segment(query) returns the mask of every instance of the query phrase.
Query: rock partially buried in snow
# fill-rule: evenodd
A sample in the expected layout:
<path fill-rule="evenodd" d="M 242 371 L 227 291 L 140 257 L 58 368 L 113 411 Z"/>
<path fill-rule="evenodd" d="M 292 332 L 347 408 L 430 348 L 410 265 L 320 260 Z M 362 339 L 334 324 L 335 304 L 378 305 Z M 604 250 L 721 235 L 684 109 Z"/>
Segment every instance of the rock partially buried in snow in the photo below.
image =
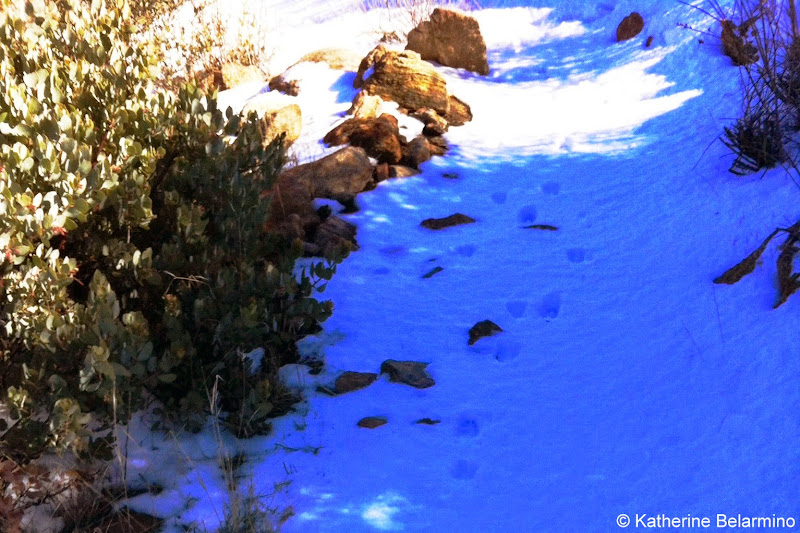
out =
<path fill-rule="evenodd" d="M 466 215 L 459 213 L 457 213 L 444 218 L 432 218 L 424 220 L 420 224 L 427 229 L 436 230 L 440 230 L 451 227 L 461 225 L 475 223 L 476 220 Z"/>
<path fill-rule="evenodd" d="M 334 389 L 336 393 L 341 394 L 363 389 L 367 387 L 377 380 L 379 374 L 359 372 L 347 371 L 338 376 L 335 382 Z"/>
<path fill-rule="evenodd" d="M 472 120 L 473 117 L 470 106 L 458 98 L 450 94 L 449 99 L 449 103 L 448 110 L 444 117 L 448 124 L 454 126 L 460 126 Z"/>
<path fill-rule="evenodd" d="M 616 32 L 616 38 L 618 42 L 620 42 L 631 39 L 639 34 L 642 30 L 644 26 L 644 18 L 637 12 L 633 12 L 623 19 L 619 25 Z"/>
<path fill-rule="evenodd" d="M 381 373 L 388 374 L 391 382 L 403 383 L 419 389 L 428 388 L 434 386 L 435 382 L 426 370 L 428 363 L 408 361 L 385 360 L 381 366 Z"/>
<path fill-rule="evenodd" d="M 380 163 L 396 164 L 400 162 L 403 157 L 403 147 L 405 139 L 400 136 L 397 118 L 389 114 L 384 114 L 376 118 L 355 118 L 349 119 L 332 130 L 323 138 L 323 142 L 331 146 L 346 144 L 363 148 L 369 156 L 374 157 Z"/>
<path fill-rule="evenodd" d="M 388 423 L 388 419 L 384 417 L 369 416 L 362 419 L 358 421 L 357 425 L 362 428 L 373 429 L 384 425 Z"/>
<path fill-rule="evenodd" d="M 300 107 L 292 102 L 290 98 L 280 94 L 268 92 L 255 96 L 246 103 L 241 113 L 244 117 L 251 112 L 256 112 L 261 119 L 261 125 L 264 131 L 265 143 L 269 143 L 282 133 L 286 133 L 283 146 L 288 147 L 299 138 L 302 127 L 302 113 Z"/>
<path fill-rule="evenodd" d="M 438 424 L 442 421 L 441 420 L 428 418 L 429 417 L 425 417 L 416 421 L 415 424 L 426 425 L 434 425 Z"/>
<path fill-rule="evenodd" d="M 479 339 L 486 337 L 493 336 L 504 331 L 502 328 L 490 320 L 484 320 L 477 323 L 469 330 L 469 340 L 468 344 L 471 346 L 475 344 Z"/>
<path fill-rule="evenodd" d="M 251 65 L 245 65 L 237 63 L 225 63 L 221 69 L 222 80 L 225 88 L 229 89 L 245 83 L 256 81 L 261 81 L 265 80 L 265 75 L 258 67 Z"/>
<path fill-rule="evenodd" d="M 436 8 L 431 15 L 429 21 L 423 21 L 408 34 L 408 42 L 407 49 L 418 52 L 422 59 L 435 61 L 444 66 L 466 69 L 484 75 L 489 74 L 489 66 L 487 60 L 487 48 L 478 23 L 473 17 L 465 13 L 450 9 Z"/>
<path fill-rule="evenodd" d="M 270 79 L 268 85 L 270 90 L 279 92 L 291 96 L 298 96 L 300 92 L 299 82 L 296 80 L 289 80 L 283 73 Z"/>
<path fill-rule="evenodd" d="M 361 90 L 355 97 L 351 106 L 347 113 L 358 119 L 364 119 L 377 117 L 381 115 L 381 111 L 383 104 L 383 100 L 378 96 L 371 95 Z"/>
<path fill-rule="evenodd" d="M 442 135 L 448 131 L 448 121 L 433 110 L 425 108 L 417 111 L 412 114 L 413 117 L 421 121 L 424 125 L 422 132 L 424 136 L 438 136 Z"/>
<path fill-rule="evenodd" d="M 431 151 L 427 139 L 423 136 L 418 136 L 409 143 L 405 148 L 403 156 L 403 163 L 412 168 L 418 168 L 423 163 L 431 159 Z"/>
<path fill-rule="evenodd" d="M 388 168 L 388 174 L 389 178 L 399 178 L 412 177 L 420 174 L 422 172 L 416 169 L 401 165 L 390 165 Z"/>
<path fill-rule="evenodd" d="M 342 48 L 324 48 L 308 53 L 298 60 L 295 64 L 306 62 L 323 63 L 333 70 L 356 71 L 359 67 L 361 58 L 358 54 L 351 50 Z"/>
<path fill-rule="evenodd" d="M 318 248 L 318 251 L 312 255 L 321 255 L 327 258 L 343 257 L 348 253 L 359 248 L 355 239 L 357 228 L 356 226 L 338 217 L 333 216 L 329 216 L 315 229 L 312 244 Z"/>

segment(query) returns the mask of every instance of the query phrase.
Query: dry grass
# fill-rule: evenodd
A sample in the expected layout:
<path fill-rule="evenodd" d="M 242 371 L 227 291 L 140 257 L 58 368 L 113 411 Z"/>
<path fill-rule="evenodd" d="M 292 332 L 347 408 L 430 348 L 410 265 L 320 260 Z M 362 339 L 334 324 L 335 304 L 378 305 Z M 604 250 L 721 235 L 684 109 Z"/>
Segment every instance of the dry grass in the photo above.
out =
<path fill-rule="evenodd" d="M 429 20 L 431 13 L 438 7 L 450 7 L 468 11 L 480 9 L 480 5 L 477 0 L 362 0 L 362 10 L 369 10 L 382 9 L 385 13 L 381 20 L 378 30 L 384 37 L 383 41 L 404 40 L 410 31 L 424 21 Z"/>

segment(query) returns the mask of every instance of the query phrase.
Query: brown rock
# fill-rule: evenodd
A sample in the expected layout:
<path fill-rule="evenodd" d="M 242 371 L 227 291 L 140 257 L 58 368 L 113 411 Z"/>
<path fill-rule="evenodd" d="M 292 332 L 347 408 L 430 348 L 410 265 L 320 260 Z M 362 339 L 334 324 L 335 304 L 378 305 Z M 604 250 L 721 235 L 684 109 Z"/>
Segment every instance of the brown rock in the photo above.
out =
<path fill-rule="evenodd" d="M 755 62 L 758 58 L 758 52 L 756 48 L 752 43 L 745 41 L 745 37 L 749 24 L 743 24 L 744 28 L 737 26 L 730 20 L 721 20 L 722 29 L 721 38 L 724 53 L 732 59 L 735 66 L 744 66 Z"/>
<path fill-rule="evenodd" d="M 442 65 L 457 68 L 463 68 L 484 75 L 489 73 L 486 44 L 481 34 L 478 22 L 470 15 L 449 9 L 436 8 L 431 15 L 429 21 L 423 21 L 408 34 L 408 42 L 407 49 L 418 52 L 423 59 L 437 62 Z"/>
<path fill-rule="evenodd" d="M 444 117 L 448 124 L 454 126 L 460 126 L 472 120 L 473 117 L 470 106 L 461 100 L 451 94 L 449 97 L 449 105 L 448 110 Z"/>
<path fill-rule="evenodd" d="M 618 42 L 620 42 L 631 39 L 640 33 L 644 26 L 644 21 L 642 16 L 637 12 L 633 12 L 623 19 L 619 25 L 616 32 L 616 38 Z"/>
<path fill-rule="evenodd" d="M 440 230 L 454 226 L 475 223 L 476 220 L 460 213 L 456 213 L 447 217 L 437 219 L 433 218 L 427 219 L 422 221 L 421 225 L 426 228 L 433 230 Z"/>
<path fill-rule="evenodd" d="M 358 421 L 357 425 L 362 428 L 373 429 L 384 425 L 388 423 L 388 420 L 384 417 L 379 417 L 371 416 L 369 417 L 365 417 Z"/>
<path fill-rule="evenodd" d="M 413 387 L 422 389 L 434 386 L 435 382 L 427 372 L 426 368 L 428 363 L 408 361 L 385 360 L 381 366 L 381 373 L 388 373 L 391 382 L 403 383 Z"/>
<path fill-rule="evenodd" d="M 385 163 L 382 163 L 375 166 L 374 179 L 376 183 L 380 183 L 380 182 L 384 181 L 390 177 L 390 169 L 389 165 Z"/>
<path fill-rule="evenodd" d="M 383 103 L 382 99 L 378 96 L 371 95 L 361 90 L 355 97 L 351 106 L 347 113 L 353 115 L 354 118 L 360 118 L 364 119 L 369 118 L 374 118 L 380 115 Z"/>
<path fill-rule="evenodd" d="M 363 84 L 364 90 L 385 100 L 391 100 L 397 102 L 400 106 L 413 111 L 423 108 L 429 108 L 445 116 L 449 108 L 449 100 L 444 78 L 428 63 L 422 61 L 417 53 L 409 50 L 398 52 L 385 50 L 375 56 L 377 58 L 372 66 L 374 72 Z"/>
<path fill-rule="evenodd" d="M 318 247 L 321 255 L 327 258 L 345 257 L 350 251 L 357 250 L 358 246 L 355 240 L 357 228 L 352 224 L 336 216 L 330 216 L 323 221 L 316 229 L 312 243 Z"/>
<path fill-rule="evenodd" d="M 371 373 L 365 373 L 359 372 L 347 371 L 343 373 L 336 379 L 334 389 L 337 394 L 342 394 L 362 389 L 367 387 L 377 380 L 379 374 Z"/>
<path fill-rule="evenodd" d="M 265 74 L 257 67 L 252 65 L 245 65 L 237 63 L 227 63 L 222 66 L 221 73 L 224 86 L 229 89 L 248 82 L 257 81 L 265 81 Z"/>
<path fill-rule="evenodd" d="M 401 165 L 390 165 L 388 169 L 390 178 L 402 178 L 415 176 L 420 174 L 421 172 L 417 169 L 412 168 Z"/>
<path fill-rule="evenodd" d="M 441 156 L 445 154 L 448 148 L 446 140 L 441 136 L 431 136 L 427 138 L 429 150 L 432 156 Z"/>
<path fill-rule="evenodd" d="M 427 161 L 431 158 L 431 154 L 426 136 L 419 136 L 414 139 L 405 147 L 402 160 L 404 164 L 412 168 L 419 168 L 419 165 Z"/>
<path fill-rule="evenodd" d="M 421 121 L 424 125 L 422 132 L 424 136 L 434 136 L 441 135 L 448 131 L 448 122 L 436 112 L 430 109 L 425 108 L 412 113 L 413 117 Z"/>
<path fill-rule="evenodd" d="M 358 54 L 349 49 L 337 48 L 326 48 L 311 52 L 303 56 L 296 64 L 304 62 L 325 63 L 330 68 L 334 70 L 357 71 L 360 63 L 360 58 Z"/>
<path fill-rule="evenodd" d="M 268 227 L 273 228 L 284 222 L 291 213 L 298 213 L 306 230 L 319 223 L 319 217 L 313 207 L 313 198 L 326 198 L 344 202 L 352 201 L 355 196 L 372 184 L 373 167 L 363 148 L 347 147 L 316 161 L 295 167 L 282 172 L 269 196 L 272 202 Z"/>
<path fill-rule="evenodd" d="M 415 422 L 416 424 L 427 425 L 434 425 L 438 424 L 442 421 L 441 420 L 437 420 L 426 417 Z"/>
<path fill-rule="evenodd" d="M 296 80 L 288 80 L 283 74 L 270 78 L 269 84 L 268 85 L 271 91 L 275 91 L 292 96 L 298 96 L 300 91 L 299 82 Z"/>
<path fill-rule="evenodd" d="M 496 324 L 489 320 L 485 320 L 475 324 L 469 331 L 469 346 L 473 345 L 482 338 L 495 335 L 504 331 Z"/>
<path fill-rule="evenodd" d="M 376 158 L 379 162 L 393 164 L 397 163 L 402 159 L 404 139 L 400 135 L 397 120 L 393 115 L 384 114 L 377 118 L 361 119 L 355 118 L 349 119 L 329 132 L 323 139 L 326 144 L 333 146 L 348 143 L 352 146 L 357 146 L 363 148 L 369 156 Z"/>
<path fill-rule="evenodd" d="M 265 143 L 269 143 L 282 133 L 286 133 L 283 146 L 288 147 L 299 138 L 302 127 L 302 114 L 299 106 L 291 102 L 291 99 L 277 93 L 263 93 L 253 98 L 246 103 L 241 112 L 242 116 L 246 116 L 251 112 L 256 112 L 262 121 Z"/>

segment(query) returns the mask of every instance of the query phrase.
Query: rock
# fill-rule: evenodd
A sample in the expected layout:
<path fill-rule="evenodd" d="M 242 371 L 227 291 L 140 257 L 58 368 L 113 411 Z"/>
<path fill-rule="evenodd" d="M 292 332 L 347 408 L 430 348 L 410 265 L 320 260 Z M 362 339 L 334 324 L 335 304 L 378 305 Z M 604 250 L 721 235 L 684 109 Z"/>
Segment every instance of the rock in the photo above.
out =
<path fill-rule="evenodd" d="M 268 227 L 273 228 L 286 221 L 291 213 L 299 214 L 306 231 L 321 221 L 313 206 L 313 198 L 325 198 L 337 200 L 343 203 L 351 201 L 356 195 L 372 185 L 373 166 L 363 148 L 347 147 L 316 161 L 288 169 L 280 174 L 270 195 L 272 202 Z"/>
<path fill-rule="evenodd" d="M 654 37 L 655 36 L 651 35 L 646 39 L 645 46 L 647 48 L 648 48 L 652 45 L 654 38 Z"/>
<path fill-rule="evenodd" d="M 487 60 L 487 47 L 481 34 L 478 22 L 470 15 L 450 9 L 436 8 L 432 13 L 429 21 L 424 21 L 408 33 L 408 44 L 406 49 L 418 52 L 422 59 L 435 61 L 442 65 L 457 68 L 463 68 L 484 75 L 489 74 L 489 66 Z"/>
<path fill-rule="evenodd" d="M 371 416 L 369 417 L 365 417 L 358 421 L 357 425 L 362 428 L 373 429 L 384 425 L 388 423 L 388 420 L 384 417 L 379 417 Z"/>
<path fill-rule="evenodd" d="M 474 345 L 479 339 L 497 334 L 503 332 L 502 328 L 488 319 L 475 324 L 469 331 L 469 346 Z"/>
<path fill-rule="evenodd" d="M 470 106 L 461 100 L 450 94 L 448 110 L 444 115 L 444 117 L 448 124 L 452 126 L 460 126 L 472 120 L 473 117 Z"/>
<path fill-rule="evenodd" d="M 336 216 L 330 216 L 317 226 L 312 243 L 318 247 L 322 256 L 329 258 L 333 258 L 345 256 L 350 252 L 359 248 L 355 240 L 357 229 L 354 225 Z"/>
<path fill-rule="evenodd" d="M 202 88 L 205 92 L 210 93 L 216 90 L 223 90 L 227 89 L 224 82 L 221 70 L 219 69 L 205 69 L 195 74 L 194 78 L 198 87 Z"/>
<path fill-rule="evenodd" d="M 416 424 L 427 425 L 434 425 L 438 424 L 442 421 L 440 420 L 436 420 L 427 417 L 420 419 L 415 422 Z"/>
<path fill-rule="evenodd" d="M 419 168 L 420 164 L 428 161 L 431 157 L 428 141 L 424 136 L 419 136 L 414 139 L 405 147 L 402 160 L 404 164 L 412 168 Z"/>
<path fill-rule="evenodd" d="M 641 32 L 644 26 L 644 21 L 642 16 L 637 12 L 633 12 L 623 19 L 617 28 L 616 35 L 617 42 L 621 42 L 633 38 Z"/>
<path fill-rule="evenodd" d="M 391 165 L 388 167 L 389 177 L 392 178 L 402 178 L 415 176 L 420 174 L 421 172 L 417 169 L 412 168 L 401 165 Z"/>
<path fill-rule="evenodd" d="M 435 382 L 426 370 L 428 363 L 408 361 L 385 360 L 381 366 L 381 373 L 387 373 L 391 382 L 402 383 L 419 389 L 428 388 L 434 386 Z"/>
<path fill-rule="evenodd" d="M 349 119 L 332 130 L 323 138 L 323 142 L 331 146 L 341 145 L 347 143 L 351 145 L 363 148 L 369 156 L 376 158 L 381 163 L 396 164 L 403 158 L 403 146 L 405 139 L 400 136 L 397 119 L 393 115 L 384 114 L 379 117 L 364 119 L 355 118 Z"/>
<path fill-rule="evenodd" d="M 223 83 L 225 88 L 229 89 L 248 82 L 259 81 L 265 81 L 265 74 L 257 67 L 252 65 L 245 65 L 237 63 L 225 63 L 222 67 L 221 72 Z"/>
<path fill-rule="evenodd" d="M 349 49 L 337 48 L 326 48 L 311 52 L 305 55 L 294 64 L 305 62 L 324 63 L 330 68 L 334 70 L 357 71 L 360 64 L 360 58 L 358 54 Z"/>
<path fill-rule="evenodd" d="M 426 228 L 433 230 L 440 230 L 454 226 L 475 223 L 476 220 L 460 213 L 456 213 L 447 217 L 438 219 L 434 218 L 427 219 L 422 221 L 421 225 Z"/>
<path fill-rule="evenodd" d="M 443 137 L 439 136 L 432 136 L 427 138 L 428 144 L 428 148 L 432 156 L 441 156 L 445 154 L 448 148 L 447 142 Z"/>
<path fill-rule="evenodd" d="M 438 273 L 443 271 L 444 270 L 441 266 L 437 266 L 422 276 L 423 279 L 429 279 Z"/>
<path fill-rule="evenodd" d="M 270 79 L 268 85 L 271 91 L 275 91 L 292 96 L 298 96 L 300 91 L 299 82 L 296 80 L 287 80 L 283 73 Z"/>
<path fill-rule="evenodd" d="M 258 94 L 246 103 L 241 112 L 242 116 L 246 116 L 251 112 L 255 111 L 262 120 L 265 143 L 269 143 L 279 135 L 285 132 L 284 147 L 288 147 L 299 138 L 302 127 L 302 113 L 299 106 L 291 102 L 291 99 L 277 93 L 268 93 Z"/>
<path fill-rule="evenodd" d="M 750 24 L 745 24 L 744 30 L 729 20 L 721 20 L 722 29 L 721 38 L 724 53 L 733 60 L 734 65 L 739 66 L 743 66 L 751 64 L 758 60 L 758 51 L 752 43 L 745 41 L 743 36 L 746 35 Z"/>
<path fill-rule="evenodd" d="M 367 387 L 377 380 L 379 374 L 369 373 L 346 371 L 339 376 L 335 382 L 334 389 L 337 394 L 342 394 L 362 389 Z"/>
<path fill-rule="evenodd" d="M 558 231 L 559 227 L 547 224 L 534 224 L 532 225 L 524 226 L 523 229 L 531 229 L 549 231 Z"/>
<path fill-rule="evenodd" d="M 385 163 L 380 164 L 376 165 L 374 175 L 374 180 L 377 184 L 390 178 L 390 169 L 389 165 Z"/>
<path fill-rule="evenodd" d="M 361 61 L 358 68 L 356 76 L 353 83 L 353 87 L 357 89 L 362 88 L 364 81 L 364 77 L 369 69 L 386 54 L 390 51 L 384 44 L 380 44 L 366 55 Z"/>
<path fill-rule="evenodd" d="M 421 60 L 418 53 L 408 50 L 400 52 L 385 50 L 379 54 L 374 55 L 376 61 L 372 65 L 373 72 L 363 83 L 364 90 L 373 95 L 377 95 L 386 100 L 397 102 L 400 106 L 413 111 L 424 108 L 430 108 L 444 116 L 448 112 L 450 103 L 444 78 L 428 63 Z"/>
<path fill-rule="evenodd" d="M 380 115 L 383 104 L 383 100 L 378 96 L 371 95 L 361 90 L 355 97 L 351 106 L 347 113 L 351 115 L 355 118 L 365 119 L 378 117 Z"/>
<path fill-rule="evenodd" d="M 412 117 L 413 117 L 421 121 L 424 125 L 422 132 L 424 136 L 440 136 L 448 131 L 448 122 L 436 112 L 430 109 L 425 108 L 412 113 Z"/>

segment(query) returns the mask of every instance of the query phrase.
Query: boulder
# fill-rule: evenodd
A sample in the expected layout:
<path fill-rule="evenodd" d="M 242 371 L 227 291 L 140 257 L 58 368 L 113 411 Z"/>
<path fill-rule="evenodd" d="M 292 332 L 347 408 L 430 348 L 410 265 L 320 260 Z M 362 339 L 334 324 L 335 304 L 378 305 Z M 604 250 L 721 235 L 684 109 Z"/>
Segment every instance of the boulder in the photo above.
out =
<path fill-rule="evenodd" d="M 283 146 L 288 147 L 299 138 L 302 127 L 302 115 L 300 107 L 296 104 L 292 103 L 290 99 L 281 94 L 268 92 L 260 94 L 249 100 L 243 108 L 241 114 L 245 116 L 252 111 L 256 112 L 261 119 L 265 137 L 265 142 L 270 142 L 282 133 L 286 133 Z"/>
<path fill-rule="evenodd" d="M 472 120 L 473 117 L 470 106 L 458 98 L 452 95 L 449 95 L 448 109 L 444 116 L 445 119 L 449 125 L 456 126 L 460 126 Z"/>
<path fill-rule="evenodd" d="M 319 253 L 314 255 L 321 255 L 327 258 L 333 258 L 346 256 L 350 252 L 359 248 L 355 240 L 357 228 L 352 224 L 336 216 L 330 216 L 323 221 L 315 230 L 312 244 L 318 248 Z"/>
<path fill-rule="evenodd" d="M 372 73 L 363 83 L 363 89 L 370 94 L 379 96 L 384 99 L 396 102 L 402 107 L 412 111 L 424 108 L 429 108 L 444 116 L 448 112 L 450 103 L 445 80 L 430 64 L 422 61 L 418 53 L 408 50 L 400 52 L 385 50 L 373 55 L 380 46 L 364 59 L 366 60 L 373 56 Z"/>
<path fill-rule="evenodd" d="M 374 173 L 374 180 L 377 184 L 390 178 L 390 166 L 386 163 L 381 163 L 376 165 Z"/>
<path fill-rule="evenodd" d="M 223 82 L 225 88 L 229 89 L 248 82 L 259 81 L 265 81 L 265 74 L 257 67 L 252 65 L 245 65 L 237 63 L 224 63 L 221 69 L 221 74 Z"/>
<path fill-rule="evenodd" d="M 448 131 L 448 121 L 431 109 L 424 108 L 415 112 L 410 115 L 424 124 L 424 127 L 422 131 L 423 135 L 430 136 L 441 135 Z"/>
<path fill-rule="evenodd" d="M 362 389 L 367 387 L 377 380 L 379 374 L 369 373 L 346 371 L 339 376 L 335 381 L 334 390 L 337 394 L 342 394 Z"/>
<path fill-rule="evenodd" d="M 441 136 L 431 136 L 427 137 L 428 145 L 429 150 L 432 156 L 441 156 L 445 154 L 448 148 L 446 140 Z"/>
<path fill-rule="evenodd" d="M 274 228 L 284 223 L 293 212 L 300 217 L 303 228 L 307 231 L 319 224 L 320 218 L 313 206 L 313 198 L 325 198 L 337 200 L 343 203 L 350 202 L 358 194 L 372 184 L 373 167 L 363 148 L 347 147 L 316 161 L 294 167 L 283 172 L 279 176 L 276 184 L 268 195 L 272 200 L 272 204 L 268 226 Z"/>
<path fill-rule="evenodd" d="M 378 96 L 371 95 L 361 90 L 355 97 L 351 106 L 347 113 L 351 115 L 355 118 L 360 118 L 365 119 L 380 116 L 383 102 L 383 100 Z"/>
<path fill-rule="evenodd" d="M 349 119 L 332 130 L 323 138 L 323 142 L 331 146 L 346 144 L 363 148 L 369 156 L 374 157 L 380 163 L 396 164 L 403 158 L 403 147 L 405 140 L 400 134 L 397 120 L 393 115 L 384 114 L 379 117 L 362 119 L 358 118 Z"/>
<path fill-rule="evenodd" d="M 402 383 L 419 389 L 428 388 L 434 386 L 435 382 L 427 372 L 426 368 L 428 363 L 408 361 L 385 360 L 381 366 L 381 373 L 387 373 L 391 382 Z"/>
<path fill-rule="evenodd" d="M 364 78 L 367 74 L 367 72 L 377 61 L 381 60 L 383 56 L 389 52 L 389 50 L 384 44 L 380 44 L 366 55 L 361 61 L 358 68 L 356 76 L 353 82 L 353 87 L 358 89 L 363 88 Z"/>
<path fill-rule="evenodd" d="M 484 320 L 477 323 L 469 330 L 469 346 L 473 345 L 482 338 L 492 336 L 497 334 L 503 332 L 502 328 L 490 320 Z"/>
<path fill-rule="evenodd" d="M 616 32 L 616 38 L 617 42 L 628 40 L 638 35 L 642 30 L 644 26 L 644 21 L 642 16 L 637 12 L 633 12 L 623 19 L 619 25 Z"/>
<path fill-rule="evenodd" d="M 457 213 L 444 218 L 432 218 L 421 221 L 421 226 L 433 230 L 439 230 L 460 225 L 475 223 L 476 220 L 466 215 L 459 213 Z"/>
<path fill-rule="evenodd" d="M 360 64 L 360 59 L 359 55 L 351 50 L 342 48 L 326 48 L 311 52 L 305 55 L 294 64 L 305 62 L 324 63 L 330 68 L 334 70 L 357 71 Z"/>
<path fill-rule="evenodd" d="M 409 143 L 408 144 L 403 151 L 403 156 L 402 160 L 404 164 L 412 168 L 419 168 L 419 165 L 427 161 L 431 158 L 431 153 L 428 142 L 425 136 L 418 136 Z"/>
<path fill-rule="evenodd" d="M 418 169 L 412 168 L 402 165 L 390 165 L 388 168 L 388 178 L 402 178 L 415 176 L 421 173 Z"/>
<path fill-rule="evenodd" d="M 422 59 L 435 61 L 444 66 L 466 69 L 486 76 L 489 72 L 489 66 L 487 60 L 487 48 L 476 19 L 466 13 L 444 8 L 436 8 L 432 13 L 429 21 L 423 21 L 408 34 L 408 44 L 406 49 L 418 52 Z"/>

